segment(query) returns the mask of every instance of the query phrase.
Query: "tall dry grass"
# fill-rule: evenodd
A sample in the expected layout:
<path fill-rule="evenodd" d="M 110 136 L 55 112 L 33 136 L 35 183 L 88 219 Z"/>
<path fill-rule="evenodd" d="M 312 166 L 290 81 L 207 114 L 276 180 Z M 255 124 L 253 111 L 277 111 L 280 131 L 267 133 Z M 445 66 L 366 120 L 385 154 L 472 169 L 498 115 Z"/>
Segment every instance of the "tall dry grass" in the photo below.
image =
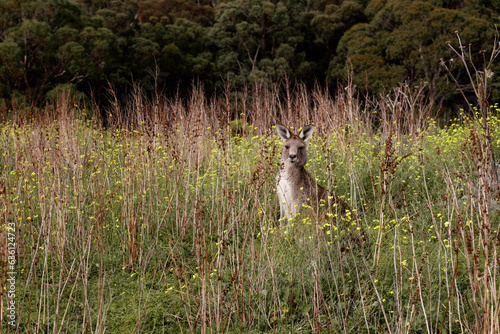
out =
<path fill-rule="evenodd" d="M 499 233 L 498 188 L 491 176 L 490 153 L 499 152 L 500 130 L 494 106 L 486 121 L 490 132 L 486 138 L 482 119 L 463 115 L 447 127 L 439 129 L 431 117 L 432 103 L 426 100 L 422 89 L 403 85 L 386 95 L 373 100 L 361 99 L 352 85 L 340 88 L 335 96 L 320 87 L 309 92 L 303 85 L 257 85 L 240 94 L 229 89 L 208 99 L 196 86 L 188 99 L 165 99 L 159 93 L 146 99 L 139 86 L 124 106 L 110 91 L 112 104 L 106 111 L 77 105 L 67 96 L 61 96 L 56 105 L 47 107 L 39 119 L 3 120 L 0 136 L 2 224 L 16 222 L 18 318 L 15 329 L 8 326 L 2 309 L 1 331 L 39 333 L 92 332 L 328 332 L 405 333 L 409 332 L 488 333 L 499 331 Z M 303 214 L 281 228 L 274 182 L 281 142 L 274 136 L 273 125 L 278 122 L 296 127 L 312 122 L 319 128 L 310 145 L 311 158 L 307 168 L 321 183 L 349 203 L 351 210 L 338 220 Z M 5 282 L 7 248 L 0 242 L 2 258 L 1 279 Z M 353 237 L 362 228 L 369 242 L 360 248 Z M 4 227 L 0 237 L 6 239 Z"/>

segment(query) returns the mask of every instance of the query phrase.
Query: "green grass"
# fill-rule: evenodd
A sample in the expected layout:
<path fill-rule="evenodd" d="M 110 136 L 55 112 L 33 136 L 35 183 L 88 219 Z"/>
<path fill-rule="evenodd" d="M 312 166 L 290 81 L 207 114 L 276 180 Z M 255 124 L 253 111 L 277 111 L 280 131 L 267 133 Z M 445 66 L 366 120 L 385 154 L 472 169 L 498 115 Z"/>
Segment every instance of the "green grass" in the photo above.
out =
<path fill-rule="evenodd" d="M 117 333 L 228 332 L 299 332 L 421 333 L 428 332 L 471 333 L 498 327 L 500 288 L 498 186 L 492 181 L 487 153 L 487 142 L 479 122 L 463 118 L 442 129 L 430 120 L 416 132 L 397 131 L 398 127 L 374 128 L 344 119 L 346 126 L 329 127 L 317 122 L 321 129 L 312 139 L 308 169 L 318 182 L 342 197 L 352 209 L 336 222 L 304 213 L 282 227 L 278 221 L 279 211 L 274 185 L 281 145 L 271 126 L 259 127 L 259 119 L 238 121 L 237 127 L 246 130 L 234 132 L 217 107 L 210 115 L 210 105 L 197 105 L 169 122 L 138 121 L 132 126 L 119 126 L 120 122 L 103 129 L 97 121 L 79 119 L 77 106 L 56 119 L 39 122 L 3 122 L 0 127 L 2 224 L 16 222 L 17 274 L 16 300 L 19 332 L 104 332 Z M 491 138 L 496 156 L 500 153 L 500 122 L 496 116 L 489 119 Z M 364 229 L 369 241 L 362 250 L 351 236 Z M 6 247 L 2 246 L 2 286 L 6 276 Z M 4 316 L 1 331 L 10 328 Z M 2 227 L 0 235 L 6 241 L 6 228 Z M 358 119 L 364 116 L 358 107 Z"/>

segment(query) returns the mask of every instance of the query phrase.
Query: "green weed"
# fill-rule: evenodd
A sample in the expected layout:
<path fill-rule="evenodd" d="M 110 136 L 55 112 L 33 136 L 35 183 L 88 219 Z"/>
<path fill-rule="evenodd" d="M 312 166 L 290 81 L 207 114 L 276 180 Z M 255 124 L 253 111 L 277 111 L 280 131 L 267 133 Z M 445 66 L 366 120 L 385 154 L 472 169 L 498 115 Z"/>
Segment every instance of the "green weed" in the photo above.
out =
<path fill-rule="evenodd" d="M 313 102 L 299 98 L 283 103 L 274 91 L 265 92 L 263 101 L 251 93 L 237 122 L 230 123 L 227 116 L 236 105 L 228 95 L 209 103 L 196 91 L 190 101 L 149 102 L 137 98 L 128 111 L 114 105 L 107 129 L 95 117 L 88 121 L 77 116 L 83 111 L 63 99 L 58 105 L 57 117 L 47 117 L 39 122 L 4 122 L 0 128 L 2 239 L 7 240 L 7 222 L 16 223 L 17 323 L 20 332 L 322 332 L 405 333 L 442 332 L 457 333 L 474 332 L 487 319 L 488 329 L 498 329 L 499 293 L 499 188 L 490 174 L 489 149 L 483 135 L 482 119 L 462 116 L 443 129 L 430 119 L 390 120 L 389 110 L 364 110 L 352 95 L 338 95 L 334 101 L 323 92 L 312 92 Z M 295 126 L 313 122 L 319 126 L 318 136 L 311 141 L 308 169 L 318 182 L 349 203 L 351 210 L 341 218 L 329 213 L 320 216 L 304 212 L 286 224 L 280 224 L 274 181 L 281 144 L 273 135 L 273 119 L 259 118 L 258 109 L 273 103 L 283 112 L 281 122 Z M 500 122 L 495 113 L 488 120 L 495 156 L 500 151 Z M 2 287 L 7 277 L 7 248 L 2 241 Z M 367 242 L 360 246 L 354 237 L 363 229 Z M 307 119 L 301 112 L 311 104 L 317 106 Z M 4 305 L 1 331 L 9 329 Z"/>

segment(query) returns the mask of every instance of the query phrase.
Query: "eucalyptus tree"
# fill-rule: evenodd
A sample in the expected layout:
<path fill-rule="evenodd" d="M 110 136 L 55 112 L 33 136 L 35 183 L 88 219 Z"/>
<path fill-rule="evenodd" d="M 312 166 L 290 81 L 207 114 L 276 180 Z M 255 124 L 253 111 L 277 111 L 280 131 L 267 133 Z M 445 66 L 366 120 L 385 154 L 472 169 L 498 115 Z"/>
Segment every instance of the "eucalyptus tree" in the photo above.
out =
<path fill-rule="evenodd" d="M 494 40 L 495 28 L 491 23 L 476 11 L 463 6 L 460 10 L 447 8 L 436 5 L 437 1 L 403 1 L 397 0 L 380 1 L 374 0 L 368 5 L 365 12 L 370 21 L 353 26 L 340 39 L 336 55 L 330 63 L 329 76 L 333 81 L 344 77 L 347 67 L 352 68 L 354 81 L 357 86 L 372 93 L 378 94 L 389 90 L 400 82 L 405 81 L 416 84 L 426 81 L 430 98 L 439 105 L 454 97 L 456 93 L 454 84 L 449 81 L 440 65 L 441 59 L 453 62 L 453 54 L 448 44 L 456 45 L 458 32 L 463 40 L 473 50 L 486 50 Z M 465 77 L 461 66 L 457 64 L 450 67 L 459 80 Z M 480 57 L 476 60 L 481 61 Z"/>

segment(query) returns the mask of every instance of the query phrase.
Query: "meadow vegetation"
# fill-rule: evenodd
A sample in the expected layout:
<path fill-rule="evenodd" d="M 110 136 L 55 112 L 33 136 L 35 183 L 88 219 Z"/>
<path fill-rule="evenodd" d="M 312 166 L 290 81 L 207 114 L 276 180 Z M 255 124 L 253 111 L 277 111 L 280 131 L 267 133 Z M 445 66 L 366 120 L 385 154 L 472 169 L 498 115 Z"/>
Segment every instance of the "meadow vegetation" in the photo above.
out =
<path fill-rule="evenodd" d="M 397 333 L 489 333 L 499 332 L 500 284 L 499 185 L 490 157 L 500 155 L 500 121 L 496 104 L 483 123 L 482 114 L 465 111 L 447 124 L 437 124 L 421 88 L 402 86 L 377 99 L 360 101 L 352 85 L 340 88 L 334 97 L 320 88 L 310 91 L 302 86 L 265 85 L 237 94 L 229 90 L 209 99 L 195 86 L 188 99 L 163 99 L 159 94 L 148 99 L 137 90 L 125 106 L 116 103 L 106 110 L 76 105 L 66 94 L 34 118 L 26 118 L 21 107 L 6 111 L 0 127 L 1 278 L 3 286 L 7 273 L 6 222 L 15 222 L 17 251 L 17 325 L 20 333 L 122 332 L 161 333 L 183 332 L 206 333 L 266 332 Z M 310 144 L 308 169 L 318 182 L 342 198 L 351 208 L 343 217 L 303 214 L 281 225 L 274 181 L 281 145 L 273 127 L 277 122 L 297 127 L 313 122 L 317 128 Z M 351 243 L 349 236 L 362 227 L 369 241 L 362 246 Z M 14 332 L 2 314 L 1 332 Z"/>

